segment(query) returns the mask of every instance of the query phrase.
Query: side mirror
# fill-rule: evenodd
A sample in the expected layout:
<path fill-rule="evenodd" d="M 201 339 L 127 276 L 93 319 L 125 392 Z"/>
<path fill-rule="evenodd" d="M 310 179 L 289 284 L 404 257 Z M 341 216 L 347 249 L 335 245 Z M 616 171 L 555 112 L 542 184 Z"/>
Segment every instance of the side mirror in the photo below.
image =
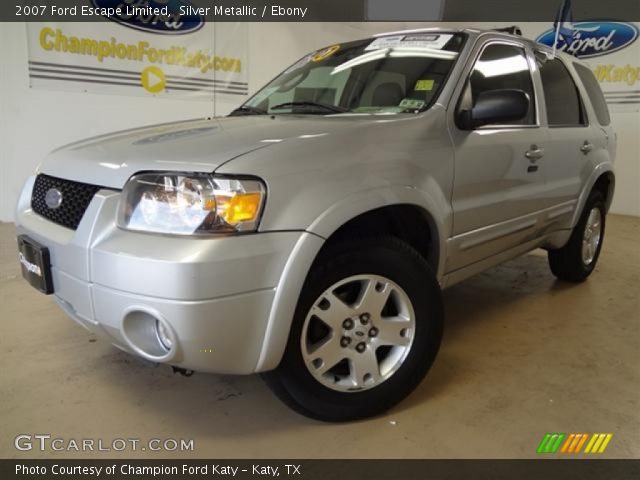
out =
<path fill-rule="evenodd" d="M 516 89 L 500 89 L 487 91 L 480 93 L 474 105 L 471 110 L 464 110 L 459 113 L 458 118 L 458 123 L 459 127 L 465 130 L 470 130 L 484 125 L 504 123 L 522 119 L 526 116 L 529 108 L 529 97 L 524 91 Z"/>

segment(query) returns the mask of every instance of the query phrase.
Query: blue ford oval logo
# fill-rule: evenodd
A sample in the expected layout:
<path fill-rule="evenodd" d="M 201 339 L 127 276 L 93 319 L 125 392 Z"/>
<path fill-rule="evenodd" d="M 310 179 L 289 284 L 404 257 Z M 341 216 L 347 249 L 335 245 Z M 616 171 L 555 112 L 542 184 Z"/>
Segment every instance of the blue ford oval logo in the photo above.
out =
<path fill-rule="evenodd" d="M 574 22 L 571 35 L 559 35 L 557 49 L 580 58 L 589 58 L 609 54 L 622 49 L 632 44 L 638 37 L 639 32 L 637 27 L 631 23 L 623 22 L 589 21 L 583 22 Z M 553 47 L 555 36 L 555 30 L 551 29 L 540 35 L 535 41 Z"/>
<path fill-rule="evenodd" d="M 105 16 L 110 20 L 114 21 L 128 27 L 148 32 L 162 34 L 185 34 L 195 32 L 203 27 L 205 19 L 188 0 L 91 0 L 93 5 L 97 8 L 112 9 L 120 9 L 120 14 Z"/>
<path fill-rule="evenodd" d="M 61 191 L 56 188 L 51 188 L 46 192 L 45 197 L 45 204 L 51 209 L 58 209 L 61 205 L 63 200 L 63 196 Z"/>

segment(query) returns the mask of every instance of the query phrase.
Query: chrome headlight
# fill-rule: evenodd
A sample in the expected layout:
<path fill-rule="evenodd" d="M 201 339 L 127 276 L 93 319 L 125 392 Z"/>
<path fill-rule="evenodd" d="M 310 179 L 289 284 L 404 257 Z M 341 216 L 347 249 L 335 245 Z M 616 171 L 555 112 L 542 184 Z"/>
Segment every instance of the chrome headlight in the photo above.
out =
<path fill-rule="evenodd" d="M 128 182 L 122 192 L 118 215 L 118 225 L 124 229 L 168 234 L 191 235 L 256 231 L 264 204 L 266 193 L 263 183 L 258 180 L 215 176 L 208 174 L 164 173 L 146 173 L 133 176 Z"/>

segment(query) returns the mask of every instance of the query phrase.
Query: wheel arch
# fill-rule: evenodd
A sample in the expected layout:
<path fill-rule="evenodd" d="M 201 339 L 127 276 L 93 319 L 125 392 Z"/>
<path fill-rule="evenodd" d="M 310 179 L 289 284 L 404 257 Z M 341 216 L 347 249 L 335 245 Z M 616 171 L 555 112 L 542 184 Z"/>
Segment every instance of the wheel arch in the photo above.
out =
<path fill-rule="evenodd" d="M 441 250 L 437 224 L 432 214 L 422 207 L 414 204 L 403 203 L 379 207 L 362 213 L 348 220 L 334 231 L 326 240 L 317 258 L 320 258 L 325 250 L 334 243 L 347 241 L 353 239 L 363 238 L 362 239 L 388 235 L 399 238 L 411 246 L 424 258 L 436 274 L 439 268 L 438 264 Z"/>
<path fill-rule="evenodd" d="M 601 174 L 596 180 L 591 190 L 596 190 L 600 191 L 603 195 L 605 199 L 605 208 L 607 212 L 609 211 L 612 201 L 615 188 L 615 175 L 612 170 L 608 170 Z"/>
<path fill-rule="evenodd" d="M 428 247 L 423 248 L 421 253 L 432 268 L 439 280 L 444 267 L 445 231 L 451 220 L 450 207 L 443 195 L 432 196 L 423 191 L 408 187 L 399 187 L 395 189 L 375 190 L 348 197 L 330 207 L 311 223 L 297 243 L 288 259 L 276 290 L 262 347 L 255 371 L 262 372 L 276 368 L 284 353 L 299 296 L 309 271 L 327 243 L 350 235 L 357 231 L 359 226 L 368 225 L 366 234 L 383 233 L 379 230 L 371 229 L 377 219 L 387 218 L 387 224 L 395 228 L 401 238 L 409 243 L 420 252 L 419 245 L 421 238 L 428 238 Z M 418 229 L 404 224 L 402 220 L 410 222 L 421 219 Z"/>
<path fill-rule="evenodd" d="M 595 168 L 589 179 L 586 183 L 578 199 L 578 204 L 575 210 L 571 225 L 572 229 L 576 225 L 583 210 L 589 196 L 593 190 L 598 190 L 602 192 L 605 197 L 605 208 L 608 213 L 613 199 L 615 187 L 615 175 L 611 163 L 602 163 Z"/>

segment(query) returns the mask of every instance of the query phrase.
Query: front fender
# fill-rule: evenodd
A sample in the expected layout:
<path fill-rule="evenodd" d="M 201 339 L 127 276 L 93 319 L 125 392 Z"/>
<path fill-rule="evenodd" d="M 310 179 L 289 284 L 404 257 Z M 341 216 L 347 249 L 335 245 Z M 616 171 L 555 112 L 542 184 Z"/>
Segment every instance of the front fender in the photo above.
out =
<path fill-rule="evenodd" d="M 341 200 L 327 209 L 310 224 L 307 230 L 327 239 L 339 228 L 350 220 L 370 211 L 393 205 L 409 205 L 416 206 L 425 211 L 431 220 L 430 227 L 438 244 L 438 252 L 445 252 L 446 239 L 451 230 L 452 220 L 452 213 L 450 204 L 437 183 L 434 179 L 430 178 L 426 181 L 425 190 L 406 185 L 399 185 L 360 191 Z M 437 273 L 439 279 L 444 267 L 444 255 L 439 255 Z"/>

